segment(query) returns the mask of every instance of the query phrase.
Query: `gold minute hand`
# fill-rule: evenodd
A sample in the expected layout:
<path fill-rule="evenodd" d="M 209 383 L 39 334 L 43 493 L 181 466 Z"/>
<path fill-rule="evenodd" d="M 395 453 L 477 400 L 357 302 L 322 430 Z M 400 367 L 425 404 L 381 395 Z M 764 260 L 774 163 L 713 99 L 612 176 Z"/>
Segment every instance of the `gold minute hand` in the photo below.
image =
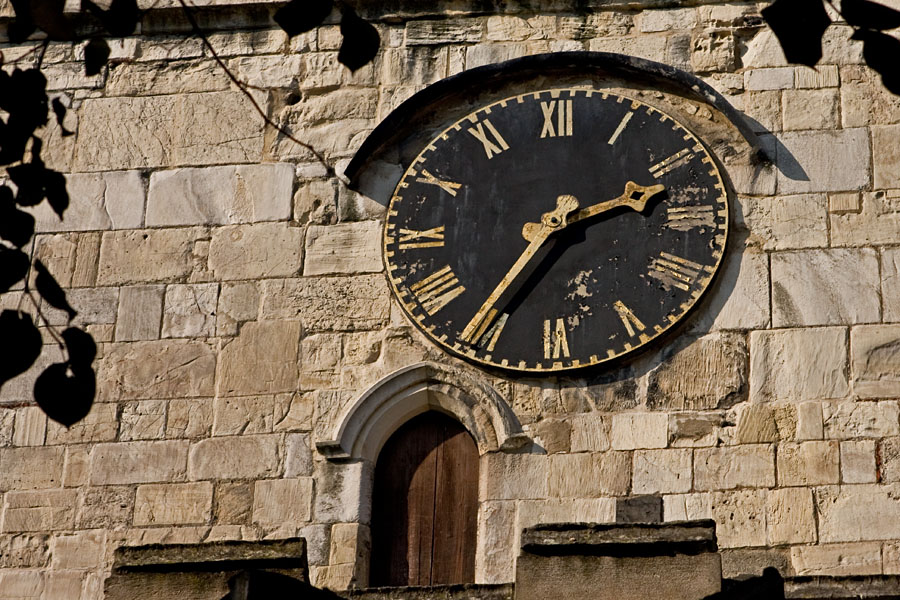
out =
<path fill-rule="evenodd" d="M 581 209 L 568 216 L 567 225 L 608 211 L 621 206 L 629 207 L 638 212 L 643 211 L 648 201 L 657 194 L 664 190 L 664 186 L 660 184 L 649 186 L 642 186 L 630 181 L 626 183 L 624 193 L 616 198 Z M 530 242 L 541 230 L 543 224 L 535 223 L 526 223 L 523 227 L 522 236 Z"/>
<path fill-rule="evenodd" d="M 535 223 L 536 227 L 534 236 L 529 239 L 530 243 L 505 275 L 497 286 L 463 330 L 459 338 L 466 342 L 472 342 L 476 331 L 485 329 L 486 323 L 482 323 L 494 304 L 525 267 L 538 250 L 552 233 L 566 227 L 568 223 L 568 215 L 578 208 L 579 204 L 577 199 L 570 195 L 562 195 L 557 198 L 557 205 L 554 210 L 543 214 L 540 223 Z"/>

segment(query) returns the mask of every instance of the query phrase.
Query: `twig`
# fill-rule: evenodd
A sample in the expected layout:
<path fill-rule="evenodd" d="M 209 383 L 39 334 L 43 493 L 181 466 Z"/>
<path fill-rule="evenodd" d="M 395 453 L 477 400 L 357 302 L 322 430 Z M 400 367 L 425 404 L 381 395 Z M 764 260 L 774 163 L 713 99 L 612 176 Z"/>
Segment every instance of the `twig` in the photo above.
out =
<path fill-rule="evenodd" d="M 247 88 L 257 89 L 263 91 L 269 91 L 265 89 L 253 86 L 238 79 L 224 63 L 217 53 L 194 17 L 192 9 L 185 0 L 178 0 L 194 33 L 199 37 L 210 52 L 213 58 L 231 80 L 250 101 L 255 109 L 267 125 L 273 128 L 288 139 L 311 153 L 325 168 L 328 176 L 332 176 L 336 174 L 333 166 L 329 164 L 323 155 L 311 145 L 298 139 L 283 127 L 272 120 L 260 106 Z"/>

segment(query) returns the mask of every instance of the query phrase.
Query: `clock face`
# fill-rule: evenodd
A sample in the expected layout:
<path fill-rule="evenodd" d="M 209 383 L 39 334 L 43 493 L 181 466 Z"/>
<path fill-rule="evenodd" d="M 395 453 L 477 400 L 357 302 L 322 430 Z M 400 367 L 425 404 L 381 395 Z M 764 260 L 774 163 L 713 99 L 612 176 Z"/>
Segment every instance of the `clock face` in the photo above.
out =
<path fill-rule="evenodd" d="M 635 352 L 684 318 L 708 287 L 723 257 L 728 225 L 727 195 L 718 168 L 701 142 L 672 117 L 636 100 L 598 90 L 574 88 L 529 92 L 482 107 L 442 132 L 424 148 L 403 175 L 391 199 L 384 232 L 384 256 L 391 287 L 406 312 L 424 333 L 452 353 L 483 364 L 516 371 L 551 372 L 602 364 Z"/>

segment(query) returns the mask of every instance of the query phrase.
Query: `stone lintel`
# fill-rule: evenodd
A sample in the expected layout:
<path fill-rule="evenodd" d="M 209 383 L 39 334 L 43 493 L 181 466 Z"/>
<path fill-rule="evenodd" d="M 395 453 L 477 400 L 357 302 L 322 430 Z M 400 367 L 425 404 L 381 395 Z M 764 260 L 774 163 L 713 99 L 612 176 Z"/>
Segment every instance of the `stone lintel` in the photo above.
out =
<path fill-rule="evenodd" d="M 670 556 L 674 554 L 698 554 L 717 551 L 714 520 L 698 520 L 660 523 L 601 524 L 567 523 L 542 525 L 526 528 L 522 534 L 522 551 L 528 553 L 542 555 L 569 555 L 576 554 L 596 556 L 632 557 L 637 556 Z"/>
<path fill-rule="evenodd" d="M 834 600 L 850 598 L 868 600 L 895 598 L 900 587 L 900 575 L 870 575 L 868 576 L 803 576 L 786 578 L 784 589 L 786 599 L 823 600 L 834 599 Z"/>
<path fill-rule="evenodd" d="M 228 571 L 238 569 L 297 569 L 306 570 L 306 545 L 303 537 L 279 540 L 247 541 L 221 541 L 198 544 L 154 544 L 138 546 L 123 546 L 116 549 L 113 569 L 117 572 L 176 572 L 199 571 Z"/>

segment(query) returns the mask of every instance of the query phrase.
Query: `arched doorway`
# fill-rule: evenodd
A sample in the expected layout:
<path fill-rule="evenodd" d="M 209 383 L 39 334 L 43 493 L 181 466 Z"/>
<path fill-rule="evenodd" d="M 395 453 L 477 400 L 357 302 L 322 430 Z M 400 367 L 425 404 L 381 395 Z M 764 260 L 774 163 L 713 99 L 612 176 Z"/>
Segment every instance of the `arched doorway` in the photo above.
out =
<path fill-rule="evenodd" d="M 474 582 L 478 492 L 478 450 L 471 436 L 457 421 L 438 412 L 429 411 L 409 420 L 388 439 L 378 457 L 375 470 L 372 522 L 372 552 L 370 586 L 404 586 Z"/>

